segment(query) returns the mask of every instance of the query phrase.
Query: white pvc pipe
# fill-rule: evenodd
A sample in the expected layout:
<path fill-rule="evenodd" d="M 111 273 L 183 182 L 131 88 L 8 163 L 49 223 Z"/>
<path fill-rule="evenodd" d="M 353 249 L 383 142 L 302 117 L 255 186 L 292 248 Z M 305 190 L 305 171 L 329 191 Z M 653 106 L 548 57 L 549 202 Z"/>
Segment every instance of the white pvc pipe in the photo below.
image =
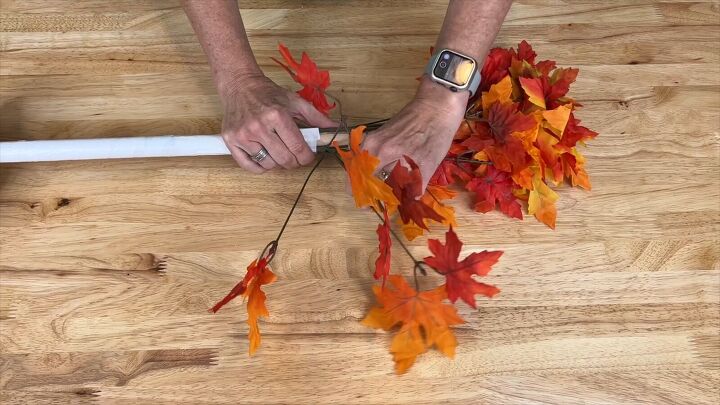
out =
<path fill-rule="evenodd" d="M 168 135 L 163 136 L 85 139 L 45 140 L 0 142 L 0 163 L 104 159 L 164 157 L 220 155 L 229 155 L 230 152 L 219 135 L 198 135 L 178 136 Z M 315 153 L 320 135 L 319 128 L 303 128 L 301 132 L 310 147 Z"/>

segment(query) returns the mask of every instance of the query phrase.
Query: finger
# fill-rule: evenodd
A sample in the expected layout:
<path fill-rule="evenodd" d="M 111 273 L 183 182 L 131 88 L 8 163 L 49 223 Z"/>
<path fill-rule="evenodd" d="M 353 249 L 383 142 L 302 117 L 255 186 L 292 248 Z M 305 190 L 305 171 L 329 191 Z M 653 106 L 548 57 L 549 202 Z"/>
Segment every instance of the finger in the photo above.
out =
<path fill-rule="evenodd" d="M 299 165 L 307 165 L 311 163 L 315 160 L 315 156 L 305 140 L 297 126 L 291 117 L 286 114 L 280 114 L 275 125 L 275 132 L 286 146 L 288 151 L 292 154 Z"/>
<path fill-rule="evenodd" d="M 255 162 L 251 160 L 247 153 L 240 147 L 236 145 L 230 143 L 226 140 L 226 144 L 233 158 L 237 163 L 240 167 L 253 173 L 260 174 L 265 172 L 266 170 Z"/>
<path fill-rule="evenodd" d="M 271 158 L 281 167 L 286 169 L 290 169 L 299 167 L 299 164 L 295 157 L 276 133 L 270 129 L 260 135 L 258 140 L 268 151 Z"/>
<path fill-rule="evenodd" d="M 311 127 L 328 128 L 336 127 L 338 123 L 317 110 L 312 104 L 301 98 L 298 97 L 293 99 L 291 106 L 300 116 L 301 119 Z"/>
<path fill-rule="evenodd" d="M 272 170 L 278 166 L 271 156 L 268 150 L 268 156 L 259 161 L 252 159 L 252 157 L 258 154 L 264 147 L 260 143 L 251 141 L 246 143 L 247 146 L 243 146 L 242 148 L 250 158 L 254 162 L 262 167 L 267 170 Z"/>

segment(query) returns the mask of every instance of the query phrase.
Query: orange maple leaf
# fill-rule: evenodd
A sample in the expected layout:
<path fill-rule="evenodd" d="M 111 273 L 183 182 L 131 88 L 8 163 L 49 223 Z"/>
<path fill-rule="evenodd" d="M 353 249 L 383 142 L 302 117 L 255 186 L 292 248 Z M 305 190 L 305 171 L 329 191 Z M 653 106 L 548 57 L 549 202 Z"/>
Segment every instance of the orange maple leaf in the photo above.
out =
<path fill-rule="evenodd" d="M 252 355 L 259 348 L 261 341 L 261 337 L 258 322 L 259 317 L 268 317 L 269 313 L 265 304 L 266 300 L 266 295 L 261 289 L 262 286 L 274 282 L 276 278 L 275 274 L 267 267 L 263 267 L 255 277 L 249 282 L 248 287 L 243 295 L 247 298 L 247 307 L 249 331 L 248 335 L 249 341 L 249 354 Z"/>
<path fill-rule="evenodd" d="M 247 307 L 248 317 L 247 322 L 249 326 L 249 352 L 252 356 L 259 346 L 261 341 L 258 320 L 260 316 L 265 317 L 270 316 L 265 305 L 266 297 L 265 293 L 261 289 L 262 285 L 270 284 L 276 280 L 276 277 L 267 265 L 267 258 L 255 259 L 247 268 L 247 272 L 241 281 L 236 284 L 230 292 L 210 309 L 211 312 L 215 313 L 234 298 L 241 295 L 247 298 Z"/>
<path fill-rule="evenodd" d="M 404 278 L 398 275 L 392 275 L 388 277 L 389 285 L 384 288 L 373 286 L 373 290 L 379 305 L 371 309 L 362 323 L 367 326 L 388 331 L 396 327 L 400 327 L 392 341 L 390 351 L 393 355 L 396 372 L 400 374 L 404 373 L 414 364 L 416 357 L 434 346 L 441 352 L 450 358 L 454 357 L 457 341 L 451 327 L 465 322 L 458 315 L 455 306 L 443 303 L 447 296 L 445 284 L 432 290 L 419 292 L 409 286 Z"/>
<path fill-rule="evenodd" d="M 361 148 L 361 144 L 366 126 L 358 126 L 351 130 L 349 137 L 350 151 L 343 151 L 337 142 L 333 140 L 333 145 L 342 160 L 349 178 L 353 195 L 357 208 L 372 206 L 378 213 L 383 211 L 383 202 L 391 214 L 398 205 L 398 200 L 395 196 L 391 187 L 374 175 L 376 169 L 380 162 L 378 158 L 371 155 L 368 151 Z"/>
<path fill-rule="evenodd" d="M 542 179 L 540 173 L 537 173 L 533 179 L 533 189 L 530 191 L 528 199 L 528 213 L 534 215 L 537 219 L 553 229 L 555 229 L 556 218 L 557 214 L 555 203 L 559 197 L 557 193 L 552 190 Z"/>
<path fill-rule="evenodd" d="M 547 125 L 556 136 L 561 137 L 564 131 L 570 117 L 572 110 L 572 105 L 562 105 L 553 110 L 542 111 L 542 115 L 547 123 Z"/>
<path fill-rule="evenodd" d="M 508 75 L 499 82 L 491 86 L 488 92 L 482 93 L 482 108 L 486 117 L 490 107 L 493 103 L 498 102 L 505 104 L 511 102 L 511 98 L 513 87 L 511 77 Z"/>

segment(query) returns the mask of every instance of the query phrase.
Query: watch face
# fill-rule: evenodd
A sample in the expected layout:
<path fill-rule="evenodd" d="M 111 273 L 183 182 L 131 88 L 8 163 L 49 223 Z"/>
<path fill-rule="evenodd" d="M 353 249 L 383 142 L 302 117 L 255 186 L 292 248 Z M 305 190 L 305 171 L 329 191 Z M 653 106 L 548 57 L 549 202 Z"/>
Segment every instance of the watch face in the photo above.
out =
<path fill-rule="evenodd" d="M 433 74 L 437 77 L 453 84 L 459 87 L 463 87 L 467 85 L 470 80 L 475 68 L 475 62 L 471 59 L 465 57 L 461 55 L 448 51 L 443 51 L 440 56 L 433 70 Z"/>

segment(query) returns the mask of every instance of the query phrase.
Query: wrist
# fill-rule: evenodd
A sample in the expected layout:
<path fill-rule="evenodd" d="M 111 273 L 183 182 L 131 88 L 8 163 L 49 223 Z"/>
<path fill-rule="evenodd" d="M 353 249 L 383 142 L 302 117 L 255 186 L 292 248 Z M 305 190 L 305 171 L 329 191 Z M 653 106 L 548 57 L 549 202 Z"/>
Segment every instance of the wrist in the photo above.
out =
<path fill-rule="evenodd" d="M 454 92 L 441 84 L 433 81 L 426 74 L 421 79 L 415 98 L 425 103 L 429 103 L 441 110 L 452 112 L 465 111 L 470 95 L 468 91 L 460 91 Z"/>
<path fill-rule="evenodd" d="M 253 84 L 266 79 L 266 77 L 262 71 L 258 68 L 236 69 L 231 71 L 217 72 L 215 75 L 215 80 L 219 95 L 224 96 L 235 94 L 239 90 L 252 86 Z"/>

